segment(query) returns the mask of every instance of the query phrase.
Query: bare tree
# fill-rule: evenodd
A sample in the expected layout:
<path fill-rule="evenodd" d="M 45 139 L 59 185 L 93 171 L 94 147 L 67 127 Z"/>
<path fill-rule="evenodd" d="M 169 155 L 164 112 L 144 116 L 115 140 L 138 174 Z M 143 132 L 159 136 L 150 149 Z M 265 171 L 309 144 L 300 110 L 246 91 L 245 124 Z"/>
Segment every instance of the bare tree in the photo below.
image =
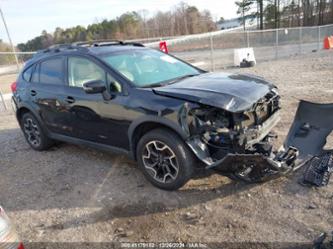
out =
<path fill-rule="evenodd" d="M 147 16 L 149 15 L 149 11 L 146 9 L 142 9 L 138 11 L 139 16 L 140 14 L 141 20 L 142 30 L 145 35 L 146 33 L 146 37 L 149 38 L 150 34 L 149 36 L 149 29 L 147 27 Z"/>
<path fill-rule="evenodd" d="M 240 1 L 236 1 L 235 3 L 238 7 L 237 14 L 240 14 L 242 19 L 242 22 L 244 30 L 246 30 L 246 21 L 248 12 L 251 10 L 251 7 L 254 2 L 251 0 L 244 0 Z"/>
<path fill-rule="evenodd" d="M 273 27 L 277 28 L 281 27 L 304 26 L 323 25 L 326 24 L 333 23 L 333 0 L 264 0 L 264 19 L 267 27 Z M 259 0 L 257 0 L 257 4 L 259 4 Z"/>

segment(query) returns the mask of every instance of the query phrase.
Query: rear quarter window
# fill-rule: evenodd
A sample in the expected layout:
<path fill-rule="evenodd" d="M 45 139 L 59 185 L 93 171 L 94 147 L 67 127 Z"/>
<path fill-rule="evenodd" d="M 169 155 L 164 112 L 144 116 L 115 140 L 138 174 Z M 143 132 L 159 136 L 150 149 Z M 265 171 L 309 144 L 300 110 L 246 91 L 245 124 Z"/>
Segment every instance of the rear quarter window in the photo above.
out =
<path fill-rule="evenodd" d="M 39 81 L 39 65 L 38 63 L 35 67 L 35 69 L 33 73 L 32 72 L 31 82 L 36 83 L 40 82 Z"/>
<path fill-rule="evenodd" d="M 30 82 L 33 70 L 33 66 L 31 66 L 24 71 L 22 76 L 25 81 Z"/>

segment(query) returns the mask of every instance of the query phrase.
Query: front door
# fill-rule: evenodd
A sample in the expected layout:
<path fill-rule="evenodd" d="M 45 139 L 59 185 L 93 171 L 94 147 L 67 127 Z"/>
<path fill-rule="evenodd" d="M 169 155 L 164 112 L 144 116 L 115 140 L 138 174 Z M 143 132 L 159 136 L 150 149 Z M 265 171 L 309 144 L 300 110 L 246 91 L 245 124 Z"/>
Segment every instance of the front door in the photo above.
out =
<path fill-rule="evenodd" d="M 128 143 L 127 132 L 129 125 L 129 121 L 123 119 L 124 109 L 122 104 L 129 97 L 122 95 L 122 85 L 113 78 L 101 65 L 87 57 L 69 56 L 67 61 L 68 81 L 66 98 L 72 100 L 72 103 L 68 103 L 68 108 L 72 115 L 72 119 L 75 124 L 75 131 L 73 135 L 81 139 L 113 146 L 128 149 Z M 112 93 L 113 98 L 109 100 L 104 99 L 102 94 L 87 94 L 83 89 L 83 84 L 93 80 L 100 80 L 104 82 L 109 93 Z"/>

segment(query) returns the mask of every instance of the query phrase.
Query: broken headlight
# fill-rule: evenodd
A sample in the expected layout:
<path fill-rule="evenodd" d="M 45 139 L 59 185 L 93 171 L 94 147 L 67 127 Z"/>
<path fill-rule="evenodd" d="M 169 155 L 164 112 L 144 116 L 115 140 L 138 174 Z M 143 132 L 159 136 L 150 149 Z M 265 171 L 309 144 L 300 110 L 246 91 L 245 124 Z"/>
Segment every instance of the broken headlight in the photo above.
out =
<path fill-rule="evenodd" d="M 231 115 L 225 111 L 215 108 L 208 107 L 206 108 L 197 108 L 193 109 L 188 113 L 191 118 L 191 122 L 189 122 L 189 128 L 190 134 L 194 135 L 194 134 L 198 135 L 209 145 L 216 146 L 220 147 L 226 145 L 230 145 L 231 141 L 230 140 Z"/>

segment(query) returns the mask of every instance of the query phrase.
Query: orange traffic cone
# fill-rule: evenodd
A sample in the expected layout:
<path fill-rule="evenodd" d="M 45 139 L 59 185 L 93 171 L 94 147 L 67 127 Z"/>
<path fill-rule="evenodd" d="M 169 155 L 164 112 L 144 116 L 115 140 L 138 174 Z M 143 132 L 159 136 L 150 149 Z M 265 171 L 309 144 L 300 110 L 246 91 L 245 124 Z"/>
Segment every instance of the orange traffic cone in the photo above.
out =
<path fill-rule="evenodd" d="M 333 48 L 333 36 L 329 36 L 331 37 L 325 37 L 324 42 L 324 49 L 329 49 Z"/>
<path fill-rule="evenodd" d="M 166 41 L 162 41 L 159 43 L 159 47 L 162 52 L 167 53 L 168 53 L 168 49 Z"/>

